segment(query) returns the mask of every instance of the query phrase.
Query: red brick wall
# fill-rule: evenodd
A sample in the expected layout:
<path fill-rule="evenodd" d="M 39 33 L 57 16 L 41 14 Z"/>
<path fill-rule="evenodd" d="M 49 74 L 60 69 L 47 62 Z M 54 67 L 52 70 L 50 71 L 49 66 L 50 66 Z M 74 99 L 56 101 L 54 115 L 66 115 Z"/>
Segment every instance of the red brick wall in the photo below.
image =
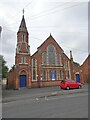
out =
<path fill-rule="evenodd" d="M 13 70 L 9 72 L 8 75 L 7 80 L 8 78 L 7 82 L 7 86 L 5 87 L 10 88 L 14 88 L 15 86 L 15 80 L 16 76 L 15 75 L 15 71 Z"/>
<path fill-rule="evenodd" d="M 32 86 L 31 82 L 32 76 L 31 72 L 31 68 L 28 64 L 26 65 L 20 64 L 22 65 L 18 65 L 13 69 L 15 70 L 11 70 L 8 74 L 8 79 L 7 88 L 11 88 L 18 89 L 20 88 L 20 80 L 19 76 L 20 76 L 22 71 L 24 70 L 25 72 L 25 74 L 27 78 L 26 82 L 26 86 L 27 88 L 31 88 L 31 84 Z"/>
<path fill-rule="evenodd" d="M 32 87 L 43 87 L 50 86 L 54 86 L 58 85 L 59 86 L 61 81 L 43 81 L 41 82 L 32 82 Z"/>
<path fill-rule="evenodd" d="M 26 32 L 18 32 L 17 35 L 17 43 L 22 42 L 22 35 L 26 35 L 26 42 L 28 43 L 29 38 L 28 37 L 28 33 Z"/>
<path fill-rule="evenodd" d="M 81 67 L 82 73 L 82 80 L 85 82 L 89 82 L 90 80 L 89 81 L 90 75 L 90 56 L 88 56 L 88 57 L 84 62 Z"/>
<path fill-rule="evenodd" d="M 80 76 L 81 83 L 86 83 L 90 82 L 90 56 L 88 56 L 81 66 L 78 68 L 74 68 L 75 72 L 79 72 Z"/>
<path fill-rule="evenodd" d="M 46 41 L 42 44 L 41 44 L 40 48 L 39 46 L 37 51 L 34 55 L 33 54 L 31 58 L 34 59 L 38 60 L 37 61 L 37 66 L 38 64 L 37 68 L 38 80 L 40 80 L 40 70 L 41 72 L 40 66 L 42 63 L 42 55 L 45 51 L 46 53 L 47 48 L 50 44 L 54 45 L 56 49 L 56 53 L 59 53 L 61 56 L 61 62 L 63 63 L 61 63 L 63 66 L 62 71 L 63 69 L 63 78 L 65 81 L 66 77 L 67 69 L 66 72 L 64 66 L 65 68 L 65 62 L 68 61 L 70 62 L 70 60 L 64 53 L 62 56 L 63 50 L 62 49 L 54 39 L 51 35 L 50 37 L 48 37 Z M 73 64 L 73 60 L 71 61 L 72 63 L 72 67 L 69 63 L 70 67 L 69 65 L 70 68 L 70 72 L 73 71 L 73 67 L 72 68 Z M 72 77 L 73 76 L 73 72 L 72 72 L 70 76 Z"/>
<path fill-rule="evenodd" d="M 22 54 L 16 54 L 15 59 L 15 64 L 20 64 L 21 62 L 22 56 Z M 24 56 L 25 56 L 26 60 L 26 64 L 27 62 L 30 66 L 31 62 L 31 59 L 29 53 L 28 55 L 23 55 Z"/>

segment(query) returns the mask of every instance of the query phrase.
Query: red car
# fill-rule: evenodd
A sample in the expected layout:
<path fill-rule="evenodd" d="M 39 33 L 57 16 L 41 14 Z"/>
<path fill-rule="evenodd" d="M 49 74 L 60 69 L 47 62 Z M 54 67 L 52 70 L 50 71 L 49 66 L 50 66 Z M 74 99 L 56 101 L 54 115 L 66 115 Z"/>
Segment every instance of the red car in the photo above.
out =
<path fill-rule="evenodd" d="M 79 90 L 82 86 L 82 84 L 73 80 L 64 80 L 66 81 L 61 81 L 60 86 L 61 89 L 67 89 L 68 90 L 72 88 L 79 88 Z"/>

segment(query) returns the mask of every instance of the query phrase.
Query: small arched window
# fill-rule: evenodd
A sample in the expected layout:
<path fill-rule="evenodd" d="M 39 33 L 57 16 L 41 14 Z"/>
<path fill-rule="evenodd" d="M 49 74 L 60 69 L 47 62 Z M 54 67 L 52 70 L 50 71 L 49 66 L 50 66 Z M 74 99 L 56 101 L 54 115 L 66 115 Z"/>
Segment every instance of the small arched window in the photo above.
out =
<path fill-rule="evenodd" d="M 53 45 L 49 45 L 48 48 L 48 64 L 51 65 L 55 65 L 56 61 L 55 58 L 56 60 L 56 50 L 54 46 Z"/>
<path fill-rule="evenodd" d="M 23 56 L 22 55 L 21 63 L 24 64 L 26 63 L 26 58 Z"/>
<path fill-rule="evenodd" d="M 22 35 L 22 42 L 25 42 L 26 36 L 24 35 Z"/>

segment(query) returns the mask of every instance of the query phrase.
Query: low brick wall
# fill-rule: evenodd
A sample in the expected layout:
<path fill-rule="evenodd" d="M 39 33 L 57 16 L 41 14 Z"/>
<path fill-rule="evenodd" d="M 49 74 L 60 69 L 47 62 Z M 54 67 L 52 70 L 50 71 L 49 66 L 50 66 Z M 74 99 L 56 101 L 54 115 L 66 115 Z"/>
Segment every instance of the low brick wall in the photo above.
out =
<path fill-rule="evenodd" d="M 60 81 L 37 81 L 39 82 L 35 81 L 35 83 L 33 80 L 32 85 L 32 87 L 39 87 L 39 86 L 43 87 L 50 86 L 54 86 L 58 85 L 59 86 L 60 85 Z"/>

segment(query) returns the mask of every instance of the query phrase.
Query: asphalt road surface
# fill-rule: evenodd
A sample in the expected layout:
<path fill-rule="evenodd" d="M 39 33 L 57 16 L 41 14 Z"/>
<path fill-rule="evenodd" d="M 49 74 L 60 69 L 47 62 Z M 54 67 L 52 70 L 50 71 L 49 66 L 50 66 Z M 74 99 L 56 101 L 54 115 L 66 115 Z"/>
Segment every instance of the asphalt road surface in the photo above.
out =
<path fill-rule="evenodd" d="M 29 99 L 20 100 L 4 103 L 3 102 L 3 107 L 2 111 L 3 109 L 2 117 L 5 118 L 88 118 L 88 92 L 83 93 L 73 94 L 68 95 L 56 96 L 41 98 L 30 99 L 28 98 Z"/>

